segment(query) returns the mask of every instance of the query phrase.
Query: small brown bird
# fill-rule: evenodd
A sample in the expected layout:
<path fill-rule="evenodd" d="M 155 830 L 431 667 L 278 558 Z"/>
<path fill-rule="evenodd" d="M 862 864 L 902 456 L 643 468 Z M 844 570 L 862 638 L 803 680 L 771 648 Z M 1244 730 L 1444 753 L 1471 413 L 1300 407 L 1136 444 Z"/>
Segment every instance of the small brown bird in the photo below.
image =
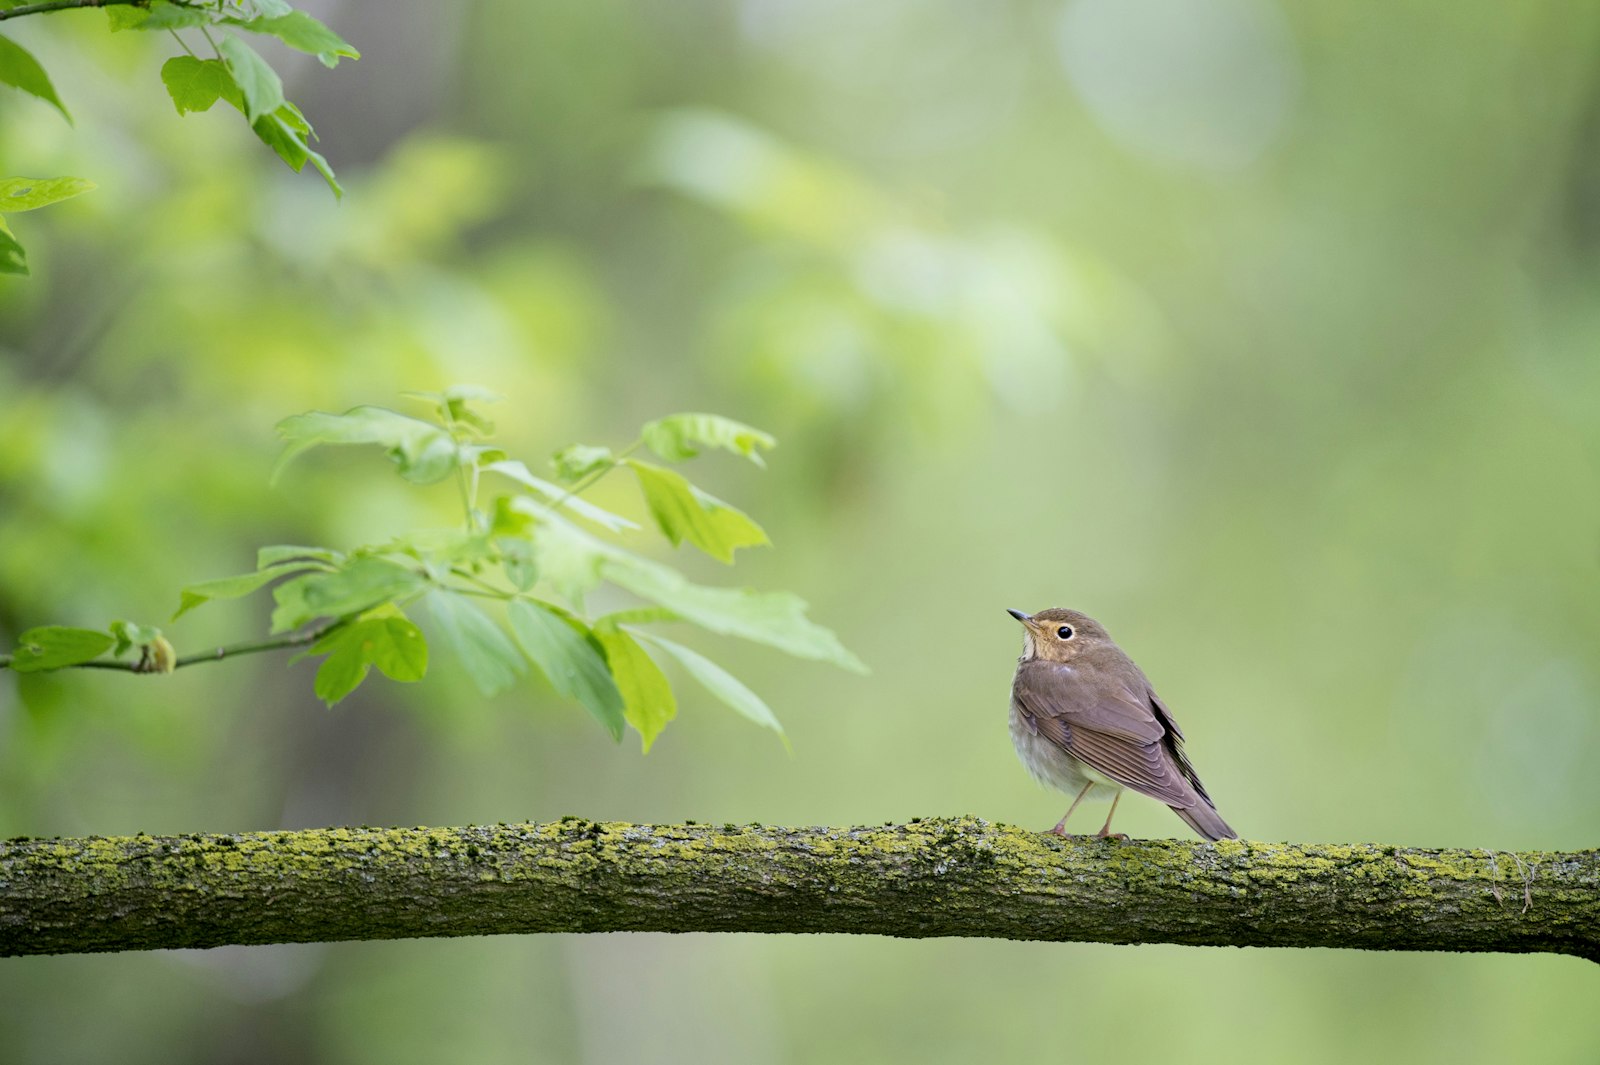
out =
<path fill-rule="evenodd" d="M 1064 837 L 1066 820 L 1085 796 L 1112 797 L 1112 808 L 1098 836 L 1108 836 L 1111 819 L 1124 786 L 1163 802 L 1207 840 L 1238 837 L 1218 813 L 1182 748 L 1183 734 L 1141 670 L 1092 618 L 1073 610 L 1054 608 L 1030 615 L 1014 610 L 1007 611 L 1024 625 L 1027 634 L 1012 686 L 1010 730 L 1019 758 L 1038 781 L 1076 797 L 1053 832 Z"/>

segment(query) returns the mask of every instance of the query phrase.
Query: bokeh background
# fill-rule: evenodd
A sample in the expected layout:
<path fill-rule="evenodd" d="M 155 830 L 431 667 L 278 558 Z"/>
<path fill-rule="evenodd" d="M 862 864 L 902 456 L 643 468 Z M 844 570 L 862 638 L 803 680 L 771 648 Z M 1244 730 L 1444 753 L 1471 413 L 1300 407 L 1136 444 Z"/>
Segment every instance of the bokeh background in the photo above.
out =
<path fill-rule="evenodd" d="M 742 553 L 733 571 L 682 557 L 697 578 L 798 590 L 874 671 L 865 679 L 733 642 L 692 639 L 763 693 L 787 726 L 794 753 L 684 683 L 680 716 L 646 758 L 535 681 L 485 701 L 442 656 L 421 685 L 373 681 L 332 713 L 311 696 L 312 665 L 261 657 L 151 679 L 93 672 L 0 679 L 0 835 L 99 834 L 585 818 L 847 824 L 961 813 L 1046 829 L 1065 808 L 1015 763 L 1004 720 L 1019 632 L 1003 609 L 1071 605 L 1100 617 L 1178 711 L 1196 763 L 1229 820 L 1250 838 L 1510 848 L 1588 848 L 1600 840 L 1600 616 L 1600 6 L 1550 3 L 1273 4 L 1270 0 L 1074 0 L 1064 3 L 754 0 L 676 4 L 353 0 L 307 4 L 365 53 L 335 70 L 272 50 L 350 191 L 336 204 L 315 174 L 290 175 L 231 114 L 174 115 L 156 74 L 171 39 L 107 34 L 96 11 L 10 23 L 52 71 L 78 125 L 15 93 L 0 98 L 0 170 L 96 178 L 91 196 L 12 220 L 37 276 L 0 282 L 0 639 L 34 624 L 166 619 L 182 584 L 247 569 L 261 543 L 367 543 L 449 511 L 454 499 L 401 485 L 377 454 L 323 454 L 269 488 L 277 418 L 467 381 L 496 389 L 501 439 L 532 464 L 570 441 L 622 444 L 645 419 L 678 409 L 718 410 L 780 437 L 765 473 L 726 456 L 699 459 L 695 479 L 765 522 L 776 548 Z M 7 1062 L 878 1061 L 1024 1060 L 1592 1062 L 1600 1058 L 1597 969 L 1572 959 L 750 936 L 613 936 L 429 940 L 0 962 L 0 1059 Z M 181 650 L 263 631 L 267 601 L 198 610 L 168 629 Z M 1117 824 L 1137 836 L 1184 835 L 1170 811 L 1130 798 Z M 599 498 L 635 510 L 619 482 Z"/>

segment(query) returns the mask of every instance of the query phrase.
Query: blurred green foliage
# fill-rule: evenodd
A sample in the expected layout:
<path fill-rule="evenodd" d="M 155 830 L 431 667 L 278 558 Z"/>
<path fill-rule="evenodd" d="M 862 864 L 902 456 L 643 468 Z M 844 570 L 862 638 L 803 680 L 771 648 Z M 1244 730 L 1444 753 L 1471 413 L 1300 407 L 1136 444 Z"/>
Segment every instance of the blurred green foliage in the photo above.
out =
<path fill-rule="evenodd" d="M 714 455 L 717 490 L 760 516 L 777 549 L 740 558 L 751 584 L 799 588 L 875 671 L 865 679 L 751 649 L 723 656 L 785 722 L 793 755 L 688 694 L 647 760 L 549 700 L 480 697 L 459 671 L 431 670 L 427 686 L 366 685 L 331 714 L 313 696 L 309 666 L 254 660 L 161 676 L 0 677 L 0 831 L 38 835 L 585 817 L 842 824 L 961 812 L 1046 829 L 1065 808 L 1016 765 L 1003 720 L 1017 637 L 1004 607 L 1076 606 L 1101 619 L 1174 705 L 1219 808 L 1246 837 L 1516 848 L 1592 847 L 1599 808 L 1595 585 L 1600 557 L 1599 195 L 1595 34 L 1600 10 L 1553 4 L 1354 7 L 1242 0 L 964 4 L 747 0 L 669 7 L 484 1 L 312 7 L 366 56 L 335 74 L 268 52 L 319 124 L 347 197 L 271 167 L 236 121 L 163 112 L 162 47 L 83 14 L 81 30 L 19 25 L 16 35 L 70 92 L 75 130 L 39 100 L 0 98 L 0 159 L 97 178 L 97 192 L 28 217 L 33 279 L 0 286 L 0 638 L 43 622 L 163 616 L 176 586 L 247 568 L 259 543 L 365 544 L 451 513 L 450 491 L 404 492 L 335 457 L 266 487 L 280 415 L 469 380 L 493 384 L 520 417 L 499 430 L 516 455 L 566 440 L 619 440 L 665 409 L 722 410 L 781 439 L 768 475 Z M 1594 1060 L 1597 974 L 1577 960 L 753 937 L 618 936 L 374 944 L 12 961 L 0 966 L 0 1043 L 14 1061 L 861 1060 L 937 1062 L 1045 1054 L 1194 1061 Z M 266 611 L 245 599 L 171 627 L 176 645 L 260 630 Z M 1118 826 L 1142 836 L 1181 829 L 1158 804 L 1129 800 Z M 598 506 L 626 506 L 622 479 L 597 485 Z M 665 553 L 699 582 L 717 565 Z"/>
<path fill-rule="evenodd" d="M 160 77 L 178 114 L 207 111 L 221 99 L 244 115 L 255 135 L 297 173 L 309 162 L 338 197 L 343 191 L 326 159 L 309 145 L 317 136 L 301 110 L 285 97 L 279 73 L 237 32 L 259 35 L 315 57 L 331 69 L 343 58 L 358 59 L 360 54 L 322 22 L 282 0 L 109 0 L 98 0 L 92 5 L 56 0 L 33 6 L 9 0 L 0 4 L 0 17 L 9 27 L 14 18 L 55 16 L 72 7 L 104 7 L 108 31 L 136 30 L 167 35 L 185 54 L 171 56 L 161 67 Z M 0 178 L 0 274 L 28 275 L 25 250 L 7 224 L 3 214 L 37 209 L 95 188 L 93 181 L 66 176 L 46 179 Z M 0 35 L 0 83 L 52 104 L 70 125 L 73 119 L 42 64 L 21 43 Z M 212 58 L 197 56 L 195 46 L 208 50 Z"/>

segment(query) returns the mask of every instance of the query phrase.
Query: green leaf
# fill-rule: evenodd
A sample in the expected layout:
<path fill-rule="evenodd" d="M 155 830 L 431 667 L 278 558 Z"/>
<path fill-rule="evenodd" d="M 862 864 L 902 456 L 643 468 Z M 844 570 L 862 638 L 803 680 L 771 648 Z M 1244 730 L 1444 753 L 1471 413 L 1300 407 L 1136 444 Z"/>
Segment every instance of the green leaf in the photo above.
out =
<path fill-rule="evenodd" d="M 490 532 L 492 536 L 531 539 L 534 525 L 533 507 L 515 507 L 513 497 L 497 496 L 494 501 L 490 522 Z"/>
<path fill-rule="evenodd" d="M 97 187 L 95 183 L 81 178 L 64 176 L 50 179 L 35 179 L 16 177 L 0 179 L 0 214 L 29 211 L 80 195 Z"/>
<path fill-rule="evenodd" d="M 162 66 L 161 77 L 179 114 L 206 111 L 220 99 L 225 99 L 240 110 L 244 110 L 242 96 L 226 65 L 218 60 L 203 60 L 186 55 L 171 58 Z"/>
<path fill-rule="evenodd" d="M 341 553 L 327 548 L 292 545 L 270 545 L 259 549 L 257 555 L 257 569 L 263 569 L 289 560 L 310 560 L 335 565 L 339 564 L 344 557 Z"/>
<path fill-rule="evenodd" d="M 13 670 L 20 673 L 31 673 L 68 667 L 93 660 L 112 647 L 115 641 L 111 634 L 101 631 L 59 626 L 45 626 L 27 630 L 18 637 L 18 642 L 11 664 Z"/>
<path fill-rule="evenodd" d="M 416 529 L 404 538 L 398 538 L 390 545 L 389 550 L 402 553 L 423 563 L 426 570 L 433 579 L 442 580 L 450 570 L 460 567 L 476 573 L 484 567 L 499 562 L 499 555 L 487 534 L 460 528 L 441 529 Z"/>
<path fill-rule="evenodd" d="M 30 52 L 6 37 L 0 37 L 0 84 L 8 84 L 55 106 L 71 125 L 72 120 L 70 114 L 56 92 L 46 72 Z"/>
<path fill-rule="evenodd" d="M 484 696 L 494 695 L 511 687 L 526 669 L 524 657 L 500 628 L 480 610 L 457 594 L 437 590 L 428 599 L 433 615 L 446 642 Z"/>
<path fill-rule="evenodd" d="M 150 17 L 150 10 L 129 5 L 118 5 L 105 8 L 110 31 L 114 33 L 122 31 L 142 28 L 142 24 Z"/>
<path fill-rule="evenodd" d="M 419 591 L 428 583 L 422 575 L 411 568 L 378 558 L 358 558 L 336 572 L 317 572 L 298 577 L 277 587 L 273 594 L 277 605 L 272 616 L 272 633 L 279 633 L 293 629 L 319 617 L 340 617 L 361 612 L 383 603 L 402 599 Z"/>
<path fill-rule="evenodd" d="M 593 633 L 603 649 L 612 675 L 623 700 L 625 720 L 640 733 L 643 751 L 647 752 L 660 732 L 677 714 L 676 702 L 667 678 L 647 652 L 626 632 L 612 625 L 602 624 L 594 628 Z"/>
<path fill-rule="evenodd" d="M 595 505 L 577 496 L 567 494 L 557 485 L 545 481 L 542 485 L 530 484 L 535 490 L 546 496 L 550 503 L 611 532 L 623 532 L 641 528 L 636 522 Z M 529 478 L 533 482 L 537 482 L 539 478 Z"/>
<path fill-rule="evenodd" d="M 301 110 L 291 102 L 286 100 L 276 113 L 293 132 L 315 138 L 315 132 Z"/>
<path fill-rule="evenodd" d="M 615 626 L 631 626 L 684 620 L 679 614 L 665 607 L 659 606 L 645 606 L 625 609 L 608 613 L 596 620 L 595 625 L 608 624 Z"/>
<path fill-rule="evenodd" d="M 250 594 L 274 580 L 289 574 L 319 567 L 316 563 L 304 561 L 283 563 L 264 567 L 257 572 L 200 582 L 186 586 L 180 590 L 180 605 L 173 616 L 174 620 L 196 607 L 212 600 L 238 598 Z"/>
<path fill-rule="evenodd" d="M 360 405 L 340 415 L 315 411 L 289 417 L 278 423 L 277 432 L 288 443 L 273 474 L 274 480 L 292 459 L 310 448 L 326 445 L 373 444 L 384 447 L 389 458 L 397 464 L 402 477 L 416 483 L 434 483 L 455 472 L 458 460 L 456 443 L 449 433 L 436 425 L 384 408 Z"/>
<path fill-rule="evenodd" d="M 365 620 L 357 623 L 357 628 L 364 633 L 368 633 L 365 653 L 369 661 L 390 679 L 402 682 L 420 681 L 425 676 L 428 662 L 428 650 L 425 638 L 418 627 L 402 615 Z"/>
<path fill-rule="evenodd" d="M 668 461 L 681 461 L 695 457 L 701 447 L 718 448 L 743 455 L 759 466 L 766 465 L 759 449 L 772 449 L 777 441 L 768 434 L 745 424 L 713 414 L 689 412 L 671 415 L 646 424 L 641 431 L 642 440 L 656 455 Z"/>
<path fill-rule="evenodd" d="M 675 545 L 687 540 L 708 554 L 724 562 L 731 563 L 736 548 L 770 543 L 762 528 L 741 511 L 698 489 L 675 471 L 630 458 L 626 463 L 635 471 L 651 512 L 662 532 Z"/>
<path fill-rule="evenodd" d="M 599 507 L 577 496 L 573 496 L 560 486 L 532 475 L 523 462 L 516 460 L 503 460 L 490 463 L 482 467 L 484 471 L 500 474 L 541 494 L 550 502 L 613 532 L 640 528 L 637 523 Z"/>
<path fill-rule="evenodd" d="M 533 544 L 525 539 L 510 537 L 501 537 L 494 542 L 499 552 L 502 569 L 510 583 L 520 591 L 528 591 L 538 582 L 539 572 Z"/>
<path fill-rule="evenodd" d="M 554 453 L 550 460 L 559 480 L 571 483 L 613 464 L 614 458 L 610 448 L 579 444 L 573 444 Z"/>
<path fill-rule="evenodd" d="M 253 48 L 236 36 L 228 35 L 216 46 L 243 98 L 245 115 L 253 127 L 263 117 L 274 115 L 285 103 L 281 79 L 271 67 Z"/>
<path fill-rule="evenodd" d="M 16 212 L 28 211 L 79 195 L 96 187 L 93 182 L 73 177 L 60 177 L 48 179 L 14 178 L 0 178 L 0 212 Z M 25 251 L 0 213 L 0 275 L 7 274 L 25 276 L 29 274 Z"/>
<path fill-rule="evenodd" d="M 508 614 L 512 630 L 523 650 L 544 674 L 556 691 L 581 702 L 615 739 L 620 739 L 624 724 L 624 701 L 610 672 L 603 653 L 585 626 L 575 618 L 564 618 L 541 604 L 517 599 L 510 604 Z"/>
<path fill-rule="evenodd" d="M 206 25 L 217 20 L 211 14 L 195 7 L 181 5 L 161 0 L 153 0 L 147 18 L 129 27 L 144 31 L 175 30 L 196 27 Z"/>
<path fill-rule="evenodd" d="M 396 681 L 413 682 L 422 679 L 427 669 L 427 644 L 420 630 L 402 615 L 396 612 L 359 620 L 334 630 L 316 642 L 310 653 L 328 655 L 318 670 L 314 685 L 315 694 L 331 707 L 348 695 L 364 680 L 372 665 Z"/>
<path fill-rule="evenodd" d="M 597 539 L 551 509 L 524 498 L 542 520 L 536 545 L 542 574 L 574 602 L 604 578 L 638 596 L 665 607 L 679 617 L 719 634 L 730 635 L 775 647 L 797 657 L 826 661 L 856 673 L 868 673 L 867 667 L 841 644 L 833 632 L 805 618 L 806 602 L 788 592 L 762 593 L 750 589 L 710 587 L 691 583 L 676 570 Z"/>
<path fill-rule="evenodd" d="M 782 726 L 766 703 L 749 688 L 715 663 L 687 647 L 653 634 L 639 632 L 639 636 L 666 651 L 679 661 L 691 675 L 716 697 L 753 722 L 776 732 L 787 741 Z"/>
<path fill-rule="evenodd" d="M 510 497 L 498 496 L 494 502 L 489 534 L 498 553 L 501 566 L 509 581 L 522 592 L 531 589 L 538 580 L 538 562 L 532 538 L 533 517 L 526 511 L 513 508 Z"/>
<path fill-rule="evenodd" d="M 493 423 L 470 407 L 472 403 L 488 403 L 499 402 L 503 397 L 479 386 L 471 385 L 454 385 L 441 392 L 408 390 L 401 395 L 431 403 L 442 421 L 463 423 L 483 435 L 489 435 L 493 430 Z"/>
<path fill-rule="evenodd" d="M 276 17 L 263 17 L 235 23 L 245 29 L 276 37 L 289 47 L 316 56 L 328 67 L 335 67 L 341 57 L 359 60 L 360 54 L 336 33 L 314 17 L 301 11 L 291 11 Z"/>
<path fill-rule="evenodd" d="M 613 548 L 599 563 L 600 575 L 643 598 L 669 608 L 683 618 L 719 634 L 730 635 L 771 646 L 797 657 L 826 661 L 857 673 L 867 673 L 865 665 L 841 644 L 835 634 L 805 617 L 806 602 L 788 592 L 762 593 L 749 589 L 719 588 L 692 584 L 673 569 Z"/>
<path fill-rule="evenodd" d="M 445 389 L 443 393 L 427 394 L 434 401 L 445 421 L 454 427 L 468 429 L 480 436 L 487 437 L 495 431 L 494 422 L 474 408 L 474 404 L 501 402 L 503 397 L 485 388 L 473 385 L 454 385 Z M 505 457 L 502 450 L 484 446 L 477 451 L 480 456 L 479 465 L 485 465 Z"/>
<path fill-rule="evenodd" d="M 506 458 L 506 453 L 503 448 L 462 442 L 459 451 L 463 465 L 481 468 Z M 450 419 L 450 428 L 459 439 L 464 432 L 488 433 L 493 431 L 492 422 L 473 416 L 465 419 Z"/>
<path fill-rule="evenodd" d="M 573 605 L 581 607 L 584 597 L 601 582 L 600 565 L 612 548 L 543 507 L 524 497 L 521 501 L 541 513 L 543 520 L 534 543 L 536 563 L 539 573 Z"/>
<path fill-rule="evenodd" d="M 26 251 L 16 239 L 2 217 L 0 217 L 0 274 L 9 274 L 26 276 L 29 272 L 26 261 Z"/>
<path fill-rule="evenodd" d="M 311 653 L 328 653 L 315 675 L 314 694 L 331 708 L 357 688 L 369 673 L 370 666 L 361 655 L 359 646 L 347 647 L 339 639 L 346 630 L 341 628 L 328 637 L 326 642 L 320 640 Z"/>
<path fill-rule="evenodd" d="M 124 620 L 114 620 L 109 627 L 115 641 L 113 652 L 114 656 L 120 656 L 132 647 L 152 644 L 163 635 L 158 627 L 140 625 Z"/>
<path fill-rule="evenodd" d="M 306 137 L 311 131 L 302 114 L 291 103 L 285 103 L 272 114 L 264 116 L 252 123 L 252 129 L 261 141 L 266 144 L 297 173 L 301 172 L 308 160 L 322 176 L 337 198 L 342 198 L 343 190 L 326 158 L 309 147 Z"/>
<path fill-rule="evenodd" d="M 269 18 L 286 16 L 294 10 L 288 0 L 240 0 L 242 6 L 248 10 L 257 18 Z"/>

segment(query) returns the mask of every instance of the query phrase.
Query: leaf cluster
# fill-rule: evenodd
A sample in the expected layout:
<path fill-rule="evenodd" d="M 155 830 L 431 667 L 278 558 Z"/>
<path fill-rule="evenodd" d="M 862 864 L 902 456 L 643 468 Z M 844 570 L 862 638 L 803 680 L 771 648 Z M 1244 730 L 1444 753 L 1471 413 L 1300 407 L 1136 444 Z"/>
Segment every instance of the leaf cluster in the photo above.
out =
<path fill-rule="evenodd" d="M 249 36 L 274 38 L 291 48 L 315 56 L 326 66 L 335 67 L 342 58 L 358 59 L 359 53 L 324 23 L 280 0 L 112 0 L 105 8 L 111 31 L 168 32 L 186 53 L 165 61 L 160 76 L 179 115 L 207 111 L 221 99 L 243 115 L 255 135 L 297 173 L 309 164 L 320 173 L 337 197 L 344 192 L 326 158 L 311 146 L 317 135 L 301 110 L 285 97 L 281 77 L 249 42 Z M 4 218 L 5 213 L 31 210 L 94 189 L 94 183 L 74 176 L 46 179 L 0 178 L 0 274 L 28 274 L 26 253 Z M 0 82 L 53 105 L 70 124 L 71 115 L 44 68 L 30 52 L 8 37 L 0 36 Z"/>
<path fill-rule="evenodd" d="M 278 545 L 260 549 L 253 571 L 186 586 L 175 617 L 211 601 L 238 598 L 271 589 L 271 641 L 251 647 L 302 646 L 302 656 L 321 658 L 314 690 L 330 707 L 349 695 L 376 669 L 394 681 L 422 680 L 434 648 L 443 646 L 486 696 L 507 690 L 533 667 L 562 695 L 579 702 L 616 739 L 631 725 L 647 749 L 677 713 L 676 696 L 660 662 L 672 662 L 744 717 L 783 734 L 775 714 L 757 694 L 711 659 L 659 632 L 661 624 L 682 622 L 854 670 L 865 669 L 832 632 L 807 619 L 805 603 L 792 594 L 698 584 L 628 545 L 643 532 L 638 522 L 585 499 L 584 493 L 616 470 L 632 475 L 656 531 L 674 546 L 686 543 L 727 564 L 739 549 L 769 543 L 766 532 L 743 511 L 698 487 L 675 469 L 636 456 L 641 450 L 668 464 L 689 460 L 705 450 L 725 450 L 760 464 L 772 437 L 731 419 L 700 413 L 675 414 L 646 424 L 637 440 L 619 451 L 587 444 L 562 448 L 550 460 L 554 479 L 544 478 L 488 441 L 494 427 L 480 409 L 495 397 L 479 388 L 460 387 L 410 396 L 428 407 L 428 417 L 367 405 L 336 414 L 314 411 L 284 419 L 276 428 L 286 444 L 275 478 L 295 459 L 316 448 L 354 445 L 380 448 L 401 478 L 418 486 L 456 481 L 463 515 L 459 527 L 414 531 L 386 542 L 343 551 L 321 546 Z M 63 668 L 140 648 L 139 672 L 170 670 L 175 659 L 159 631 L 120 624 L 110 632 L 52 627 L 25 632 L 10 665 L 23 672 Z M 585 602 L 602 585 L 626 594 L 632 605 L 593 617 Z"/>

